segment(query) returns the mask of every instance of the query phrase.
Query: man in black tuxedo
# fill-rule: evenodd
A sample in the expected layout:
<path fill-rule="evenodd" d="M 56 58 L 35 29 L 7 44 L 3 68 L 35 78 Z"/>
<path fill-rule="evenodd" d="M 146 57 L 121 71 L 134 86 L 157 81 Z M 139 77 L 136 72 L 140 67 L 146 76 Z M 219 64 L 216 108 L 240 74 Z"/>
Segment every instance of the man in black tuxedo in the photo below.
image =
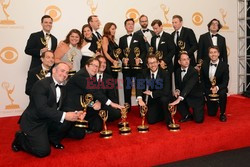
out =
<path fill-rule="evenodd" d="M 201 78 L 204 85 L 207 102 L 208 115 L 212 116 L 216 116 L 216 115 L 218 111 L 218 107 L 220 107 L 220 121 L 225 122 L 227 119 L 226 115 L 225 115 L 227 99 L 228 86 L 229 78 L 229 68 L 228 64 L 220 59 L 219 58 L 220 54 L 219 49 L 217 46 L 212 46 L 208 49 L 209 53 L 210 60 L 206 61 L 202 64 L 201 71 Z M 210 101 L 209 93 L 210 94 L 212 93 L 217 93 L 219 96 L 219 102 L 215 101 Z M 213 86 L 212 87 L 211 81 L 215 76 L 216 84 L 217 85 Z"/>
<path fill-rule="evenodd" d="M 92 34 L 91 47 L 89 49 L 95 53 L 97 52 L 97 41 L 102 39 L 102 37 L 100 33 L 98 32 L 98 28 L 99 29 L 101 24 L 99 19 L 97 15 L 92 15 L 88 17 L 87 21 L 90 26 L 92 29 Z M 99 50 L 98 52 L 100 52 Z"/>
<path fill-rule="evenodd" d="M 141 36 L 137 34 L 133 33 L 134 29 L 134 20 L 131 18 L 125 20 L 124 25 L 127 32 L 127 34 L 121 37 L 119 41 L 119 48 L 121 48 L 123 52 L 122 51 L 120 60 L 121 59 L 123 63 L 123 69 L 125 65 L 129 67 L 129 69 L 124 69 L 122 70 L 123 74 L 124 86 L 123 84 L 124 89 L 125 103 L 129 103 L 131 106 L 131 98 L 132 82 L 133 78 L 136 78 L 136 72 L 137 74 L 140 70 L 133 69 L 135 65 L 139 65 L 143 68 L 145 68 L 146 46 L 145 41 L 142 36 Z M 136 58 L 135 55 L 134 50 L 136 47 L 140 49 L 140 54 L 139 58 Z M 124 52 L 126 48 L 129 48 L 130 50 L 128 57 L 129 58 L 126 58 Z"/>
<path fill-rule="evenodd" d="M 96 89 L 100 89 L 101 92 L 108 98 L 113 102 L 114 102 L 118 104 L 119 103 L 118 92 L 117 86 L 116 79 L 112 78 L 110 75 L 105 72 L 106 68 L 106 60 L 104 56 L 100 55 L 95 58 L 98 59 L 100 63 L 100 67 L 97 74 L 96 75 L 96 79 L 98 84 L 98 88 Z M 110 121 L 110 122 L 118 119 L 121 118 L 121 113 L 119 109 L 113 108 L 113 107 L 102 104 L 101 109 L 109 111 L 108 112 L 108 121 Z"/>
<path fill-rule="evenodd" d="M 102 91 L 103 90 L 98 89 L 98 85 L 96 79 L 96 75 L 98 71 L 100 66 L 100 61 L 95 58 L 90 58 L 86 63 L 85 67 L 78 71 L 74 76 L 70 78 L 66 85 L 66 90 L 67 94 L 65 102 L 64 102 L 62 107 L 64 111 L 71 110 L 80 110 L 84 109 L 80 102 L 80 96 L 85 97 L 86 94 L 92 94 L 95 101 L 94 105 L 89 105 L 87 109 L 86 119 L 88 122 L 89 126 L 88 131 L 92 131 L 97 132 L 102 130 L 102 120 L 99 115 L 98 111 L 101 109 L 101 105 L 104 105 L 109 106 L 116 109 L 120 109 L 124 108 L 124 107 L 110 100 Z"/>
<path fill-rule="evenodd" d="M 155 36 L 155 34 L 153 30 L 148 29 L 148 17 L 145 15 L 141 15 L 139 18 L 139 22 L 141 27 L 142 28 L 134 33 L 137 34 L 143 37 L 144 39 L 145 40 L 147 53 L 148 53 L 148 50 L 151 45 L 151 40 L 152 36 Z"/>
<path fill-rule="evenodd" d="M 41 58 L 42 64 L 39 66 L 29 70 L 28 73 L 26 85 L 26 88 L 25 93 L 29 96 L 30 96 L 32 88 L 36 81 L 43 79 L 46 77 L 50 77 L 51 75 L 51 69 L 54 64 L 54 55 L 52 51 L 47 51 L 42 53 Z"/>
<path fill-rule="evenodd" d="M 169 72 L 159 67 L 159 61 L 158 57 L 153 54 L 148 56 L 147 57 L 147 63 L 148 69 L 144 69 L 141 73 L 139 73 L 137 77 L 136 88 L 137 86 L 136 92 L 137 100 L 140 107 L 142 107 L 146 105 L 148 106 L 147 120 L 149 124 L 153 124 L 163 120 L 165 120 L 167 125 L 168 126 L 171 122 L 170 114 L 168 110 L 168 105 L 171 95 L 170 86 L 171 84 L 170 79 Z"/>
<path fill-rule="evenodd" d="M 208 31 L 210 31 L 206 33 L 201 35 L 199 39 L 199 46 L 197 56 L 197 60 L 201 59 L 204 61 L 210 60 L 208 53 L 208 48 L 212 46 L 218 46 L 220 54 L 219 58 L 220 60 L 225 62 L 228 63 L 227 50 L 226 45 L 226 41 L 224 37 L 222 35 L 218 34 L 219 30 L 223 27 L 222 26 L 219 20 L 215 19 L 212 19 L 208 24 Z"/>
<path fill-rule="evenodd" d="M 180 113 L 182 117 L 183 118 L 179 121 L 181 122 L 185 122 L 191 120 L 192 118 L 198 123 L 202 123 L 204 119 L 204 100 L 202 86 L 199 81 L 198 73 L 195 69 L 194 67 L 190 66 L 190 59 L 187 52 L 184 51 L 179 54 L 179 59 L 178 61 L 181 67 L 177 69 L 175 77 L 175 83 L 176 89 L 174 93 L 174 95 L 177 99 L 173 102 L 168 105 L 172 106 L 177 105 L 177 109 Z M 193 117 L 189 110 L 190 106 L 193 110 Z"/>
<path fill-rule="evenodd" d="M 30 98 L 30 102 L 28 106 L 23 113 L 20 119 L 20 125 L 21 131 L 16 132 L 15 138 L 12 144 L 12 149 L 16 152 L 22 150 L 32 154 L 38 157 L 44 157 L 50 155 L 50 142 L 56 149 L 63 149 L 64 147 L 60 142 L 61 139 L 66 136 L 73 138 L 81 139 L 85 136 L 85 132 L 82 128 L 78 128 L 74 127 L 71 121 L 75 121 L 78 119 L 83 119 L 85 115 L 82 111 L 73 111 L 63 112 L 60 107 L 64 100 L 64 93 L 63 88 L 60 88 L 68 77 L 68 73 L 70 69 L 68 65 L 64 63 L 60 63 L 54 67 L 52 71 L 52 76 L 36 82 L 32 89 Z"/>
<path fill-rule="evenodd" d="M 194 67 L 196 66 L 196 62 L 195 58 L 194 53 L 198 48 L 197 40 L 195 34 L 192 29 L 185 27 L 183 27 L 183 18 L 179 15 L 174 15 L 172 18 L 172 24 L 175 31 L 171 34 L 174 39 L 176 49 L 174 63 L 175 72 L 180 66 L 178 62 L 179 58 L 178 57 L 180 51 L 185 51 L 188 53 L 190 60 L 190 65 Z M 181 40 L 183 43 L 183 48 L 181 48 L 180 43 Z"/>
<path fill-rule="evenodd" d="M 55 51 L 55 50 L 57 46 L 57 40 L 50 32 L 52 28 L 53 19 L 48 15 L 44 15 L 41 19 L 42 31 L 36 32 L 31 34 L 27 42 L 25 49 L 25 53 L 31 56 L 32 56 L 30 67 L 29 69 L 31 69 L 38 66 L 42 63 L 40 59 L 41 56 L 45 51 L 50 50 Z"/>
<path fill-rule="evenodd" d="M 160 62 L 161 67 L 164 68 L 164 66 L 167 66 L 167 70 L 168 70 L 171 77 L 173 70 L 173 64 L 172 59 L 175 53 L 175 46 L 174 41 L 170 34 L 163 31 L 163 26 L 161 21 L 159 20 L 154 20 L 151 24 L 156 35 L 157 36 L 152 37 L 151 41 L 151 45 L 154 49 L 154 53 L 156 53 L 156 51 L 158 51 L 162 52 L 163 56 L 161 61 Z"/>

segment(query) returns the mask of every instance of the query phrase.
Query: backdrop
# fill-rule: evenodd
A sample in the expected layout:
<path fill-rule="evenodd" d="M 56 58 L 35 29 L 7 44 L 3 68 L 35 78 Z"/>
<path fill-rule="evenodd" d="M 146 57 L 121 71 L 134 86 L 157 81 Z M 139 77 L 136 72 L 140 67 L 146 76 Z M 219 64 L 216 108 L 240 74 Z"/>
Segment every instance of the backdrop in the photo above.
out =
<path fill-rule="evenodd" d="M 101 32 L 105 23 L 110 21 L 117 24 L 117 31 L 116 35 L 117 43 L 119 38 L 126 33 L 124 26 L 125 19 L 130 17 L 134 18 L 136 23 L 135 30 L 140 28 L 138 21 L 139 15 L 144 14 L 148 16 L 150 25 L 153 19 L 160 19 L 164 24 L 164 30 L 169 33 L 173 31 L 171 23 L 171 19 L 173 15 L 178 14 L 182 16 L 184 25 L 193 29 L 196 35 L 198 41 L 200 34 L 207 32 L 207 24 L 212 18 L 218 18 L 224 26 L 220 32 L 226 39 L 228 51 L 230 68 L 230 73 L 229 94 L 237 93 L 237 11 L 237 0 L 226 0 L 199 0 L 153 0 L 99 0 L 46 0 L 0 0 L 0 66 L 1 74 L 0 81 L 0 117 L 16 115 L 20 115 L 26 107 L 28 103 L 28 97 L 24 93 L 27 74 L 31 58 L 23 52 L 30 34 L 41 30 L 40 18 L 45 14 L 51 15 L 54 19 L 52 34 L 56 36 L 58 41 L 63 40 L 69 31 L 73 28 L 81 29 L 82 25 L 87 23 L 87 19 L 89 15 L 94 14 L 98 15 L 102 24 L 100 32 Z"/>

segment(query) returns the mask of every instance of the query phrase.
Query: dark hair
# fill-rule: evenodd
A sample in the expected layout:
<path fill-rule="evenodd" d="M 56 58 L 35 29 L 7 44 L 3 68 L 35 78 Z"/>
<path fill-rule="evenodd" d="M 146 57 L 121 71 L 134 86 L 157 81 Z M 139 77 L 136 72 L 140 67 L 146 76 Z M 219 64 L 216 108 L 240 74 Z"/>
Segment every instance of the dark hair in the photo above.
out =
<path fill-rule="evenodd" d="M 47 52 L 49 52 L 53 54 L 54 56 L 54 52 L 52 50 L 48 50 L 46 51 L 41 54 L 41 58 L 44 58 Z"/>
<path fill-rule="evenodd" d="M 43 17 L 42 15 L 41 22 L 42 24 L 44 20 L 46 18 L 50 18 L 52 21 L 53 23 L 53 18 L 49 15 L 44 15 Z"/>
<path fill-rule="evenodd" d="M 99 17 L 96 15 L 93 15 L 89 16 L 87 20 L 88 24 L 93 21 L 93 17 Z"/>
<path fill-rule="evenodd" d="M 88 59 L 86 62 L 85 66 L 89 66 L 93 61 L 98 61 L 99 65 L 100 63 L 100 61 L 95 57 L 91 57 L 93 58 Z"/>
<path fill-rule="evenodd" d="M 187 55 L 189 58 L 188 52 L 186 51 L 180 51 L 180 53 L 178 55 L 178 59 L 179 61 L 182 55 Z"/>
<path fill-rule="evenodd" d="M 140 21 L 142 17 L 146 17 L 147 19 L 149 18 L 145 15 L 143 14 L 139 17 L 139 21 Z"/>
<path fill-rule="evenodd" d="M 84 34 L 83 36 L 84 32 L 84 30 L 87 26 L 91 31 L 92 32 L 93 31 L 91 26 L 88 24 L 86 24 L 82 26 L 82 35 L 84 39 Z"/>
<path fill-rule="evenodd" d="M 109 22 L 105 24 L 103 31 L 103 36 L 104 36 L 113 41 L 114 41 L 114 38 L 116 37 L 112 36 L 110 37 L 111 34 L 110 31 L 111 26 L 115 26 L 115 28 L 117 28 L 116 24 L 112 22 Z"/>
<path fill-rule="evenodd" d="M 178 18 L 181 23 L 183 20 L 183 18 L 179 15 L 175 15 L 171 18 L 173 19 Z"/>
<path fill-rule="evenodd" d="M 69 39 L 71 34 L 74 33 L 78 34 L 80 39 L 79 38 L 79 42 L 77 44 L 78 47 L 80 48 L 82 44 L 82 36 L 79 30 L 75 29 L 72 29 L 67 35 L 65 40 L 63 42 L 67 43 L 65 44 L 70 44 L 70 39 Z"/>
<path fill-rule="evenodd" d="M 155 26 L 153 25 L 158 24 L 158 26 L 161 26 L 162 24 L 161 20 L 157 19 L 156 19 L 152 21 L 151 26 Z"/>
<path fill-rule="evenodd" d="M 134 24 L 134 19 L 133 18 L 129 18 L 124 21 L 124 25 L 125 27 L 128 21 L 132 21 Z"/>
<path fill-rule="evenodd" d="M 106 57 L 102 55 L 99 55 L 95 57 L 98 61 L 100 58 L 104 58 L 106 61 Z"/>
<path fill-rule="evenodd" d="M 213 19 L 207 24 L 208 28 L 208 31 L 210 31 L 210 27 L 213 21 L 217 21 L 218 23 L 218 28 L 217 33 L 222 27 L 222 25 L 218 19 L 215 18 Z"/>
<path fill-rule="evenodd" d="M 208 53 L 210 50 L 211 49 L 215 49 L 220 53 L 219 47 L 217 46 L 210 46 L 208 49 Z"/>
<path fill-rule="evenodd" d="M 151 54 L 147 56 L 146 59 L 146 63 L 148 63 L 148 59 L 153 58 L 154 58 L 158 61 L 159 61 L 159 57 L 154 54 Z"/>

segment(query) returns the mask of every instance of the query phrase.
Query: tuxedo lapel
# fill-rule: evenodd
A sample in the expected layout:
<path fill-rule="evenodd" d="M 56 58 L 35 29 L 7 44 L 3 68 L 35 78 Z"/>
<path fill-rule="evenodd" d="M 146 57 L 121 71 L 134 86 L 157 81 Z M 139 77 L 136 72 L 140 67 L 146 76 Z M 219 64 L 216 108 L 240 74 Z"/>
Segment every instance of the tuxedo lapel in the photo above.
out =
<path fill-rule="evenodd" d="M 209 46 L 213 46 L 213 44 L 211 36 L 209 32 L 207 34 L 207 41 L 209 42 Z"/>

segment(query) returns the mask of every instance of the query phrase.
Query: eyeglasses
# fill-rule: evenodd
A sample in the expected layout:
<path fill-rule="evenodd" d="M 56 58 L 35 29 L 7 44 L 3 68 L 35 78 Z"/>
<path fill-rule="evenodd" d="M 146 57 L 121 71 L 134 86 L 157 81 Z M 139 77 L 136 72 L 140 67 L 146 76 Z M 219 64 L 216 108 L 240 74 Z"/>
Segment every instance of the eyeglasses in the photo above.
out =
<path fill-rule="evenodd" d="M 157 64 L 159 62 L 155 61 L 153 62 L 148 62 L 148 66 L 149 65 Z"/>
<path fill-rule="evenodd" d="M 94 66 L 95 68 L 99 68 L 99 66 L 91 63 L 90 65 Z"/>

